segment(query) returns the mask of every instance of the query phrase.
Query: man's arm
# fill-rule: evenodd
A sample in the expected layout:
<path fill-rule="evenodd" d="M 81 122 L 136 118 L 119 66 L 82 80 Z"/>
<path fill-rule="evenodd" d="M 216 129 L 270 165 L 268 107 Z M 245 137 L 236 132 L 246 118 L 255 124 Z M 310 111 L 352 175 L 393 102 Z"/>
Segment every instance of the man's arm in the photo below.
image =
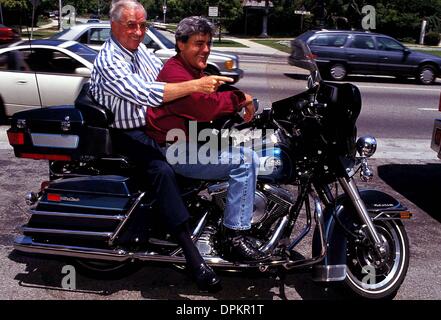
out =
<path fill-rule="evenodd" d="M 195 93 L 202 93 L 209 94 L 215 92 L 219 86 L 227 82 L 231 82 L 235 81 L 231 78 L 222 76 L 207 76 L 202 78 L 194 80 L 190 80 L 182 82 L 176 83 L 166 83 L 164 90 L 163 99 L 164 103 L 166 103 L 189 95 Z"/>

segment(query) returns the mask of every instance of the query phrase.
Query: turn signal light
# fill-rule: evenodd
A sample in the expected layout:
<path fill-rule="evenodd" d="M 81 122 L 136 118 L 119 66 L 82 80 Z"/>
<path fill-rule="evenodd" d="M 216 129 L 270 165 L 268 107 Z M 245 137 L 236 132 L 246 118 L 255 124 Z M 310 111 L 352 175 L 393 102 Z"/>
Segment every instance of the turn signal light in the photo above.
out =
<path fill-rule="evenodd" d="M 413 214 L 410 212 L 406 211 L 402 211 L 401 213 L 400 211 L 400 219 L 411 219 Z"/>
<path fill-rule="evenodd" d="M 234 68 L 234 64 L 233 60 L 229 60 L 225 61 L 224 65 L 227 70 L 230 70 Z"/>
<path fill-rule="evenodd" d="M 8 131 L 7 134 L 9 142 L 11 146 L 20 145 L 24 145 L 24 133 L 22 132 L 12 132 Z"/>

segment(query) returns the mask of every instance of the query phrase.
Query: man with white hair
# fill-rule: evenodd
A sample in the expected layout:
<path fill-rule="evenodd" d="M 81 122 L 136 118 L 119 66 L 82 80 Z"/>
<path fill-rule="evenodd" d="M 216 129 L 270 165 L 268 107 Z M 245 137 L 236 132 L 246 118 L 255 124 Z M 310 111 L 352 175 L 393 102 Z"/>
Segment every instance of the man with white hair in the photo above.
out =
<path fill-rule="evenodd" d="M 110 109 L 115 117 L 112 127 L 112 141 L 117 152 L 129 156 L 141 170 L 142 178 L 149 184 L 163 214 L 167 225 L 182 248 L 191 274 L 200 288 L 206 290 L 216 290 L 221 282 L 212 269 L 206 265 L 198 250 L 192 241 L 188 224 L 189 214 L 182 200 L 173 169 L 169 166 L 156 142 L 145 134 L 147 109 L 159 107 L 164 103 L 180 98 L 195 92 L 212 93 L 222 84 L 233 79 L 217 76 L 211 76 L 200 79 L 178 83 L 157 82 L 156 78 L 162 67 L 162 62 L 141 43 L 145 35 L 147 24 L 147 14 L 144 8 L 138 1 L 130 0 L 113 1 L 110 13 L 112 34 L 102 47 L 95 60 L 90 82 L 90 92 L 98 103 Z"/>

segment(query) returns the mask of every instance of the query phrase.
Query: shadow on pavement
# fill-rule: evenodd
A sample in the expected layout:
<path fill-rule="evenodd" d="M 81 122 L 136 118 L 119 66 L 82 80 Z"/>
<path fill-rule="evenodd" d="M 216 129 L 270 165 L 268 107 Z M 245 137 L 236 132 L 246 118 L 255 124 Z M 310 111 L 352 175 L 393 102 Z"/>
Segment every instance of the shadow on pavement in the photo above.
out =
<path fill-rule="evenodd" d="M 441 217 L 439 199 L 441 192 L 441 164 L 429 163 L 427 164 L 391 164 L 378 166 L 378 174 L 381 179 L 399 193 L 419 207 L 437 221 L 441 223 Z"/>
<path fill-rule="evenodd" d="M 247 273 L 243 272 L 236 273 L 217 271 L 221 278 L 223 288 L 220 292 L 214 293 L 200 292 L 184 271 L 179 271 L 168 265 L 156 264 L 152 265 L 144 264 L 140 270 L 121 279 L 109 280 L 102 280 L 92 279 L 76 273 L 75 290 L 63 289 L 62 284 L 65 274 L 61 273 L 65 265 L 74 265 L 72 261 L 25 254 L 14 251 L 9 255 L 9 259 L 17 263 L 26 265 L 24 272 L 16 274 L 15 279 L 22 288 L 41 289 L 44 297 L 51 296 L 56 299 L 84 298 L 89 299 L 139 299 L 182 300 L 204 300 L 208 299 L 229 300 L 288 300 L 293 299 L 294 291 L 304 300 L 323 300 L 345 298 L 338 290 L 324 288 L 312 281 L 310 272 L 304 271 L 293 273 L 267 273 L 263 274 L 258 272 Z"/>

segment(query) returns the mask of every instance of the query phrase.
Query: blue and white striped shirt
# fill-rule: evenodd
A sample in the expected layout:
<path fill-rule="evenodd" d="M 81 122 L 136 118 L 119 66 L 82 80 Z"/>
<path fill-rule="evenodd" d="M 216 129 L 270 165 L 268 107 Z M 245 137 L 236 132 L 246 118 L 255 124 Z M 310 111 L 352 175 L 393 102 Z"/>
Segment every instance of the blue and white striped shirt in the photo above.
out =
<path fill-rule="evenodd" d="M 115 120 L 111 127 L 123 129 L 129 129 L 143 127 L 146 123 L 147 107 L 156 107 L 162 105 L 165 83 L 155 81 L 159 72 L 163 66 L 161 60 L 146 49 L 145 45 L 141 44 L 135 52 L 131 52 L 123 47 L 115 38 L 111 37 L 106 41 L 95 59 L 90 81 L 90 90 L 97 102 L 111 110 L 115 116 Z"/>

